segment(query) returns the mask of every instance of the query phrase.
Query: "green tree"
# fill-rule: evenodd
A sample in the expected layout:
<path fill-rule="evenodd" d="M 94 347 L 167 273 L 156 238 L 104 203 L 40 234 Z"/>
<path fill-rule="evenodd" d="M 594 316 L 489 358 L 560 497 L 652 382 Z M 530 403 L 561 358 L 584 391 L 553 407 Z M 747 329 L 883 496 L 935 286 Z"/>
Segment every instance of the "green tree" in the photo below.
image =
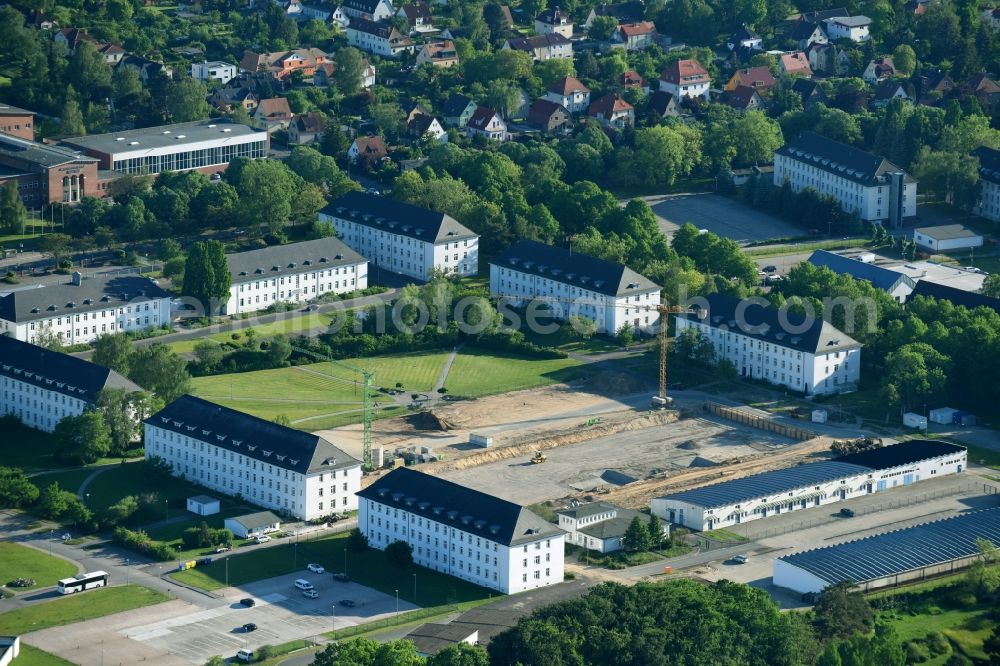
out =
<path fill-rule="evenodd" d="M 257 228 L 265 226 L 274 234 L 280 233 L 292 215 L 292 199 L 298 191 L 297 178 L 283 162 L 271 160 L 254 160 L 245 164 L 239 172 L 236 188 L 240 196 L 239 212 L 245 223 Z"/>
<path fill-rule="evenodd" d="M 965 583 L 969 591 L 981 599 L 986 599 L 1000 588 L 1000 572 L 996 565 L 998 561 L 998 547 L 987 539 L 980 538 L 975 541 L 977 549 L 977 555 L 965 576 Z"/>
<path fill-rule="evenodd" d="M 847 638 L 857 633 L 868 633 L 874 624 L 874 612 L 866 599 L 860 592 L 853 590 L 853 583 L 843 582 L 828 587 L 819 594 L 814 607 L 814 626 L 819 636 L 824 639 L 839 639 Z"/>
<path fill-rule="evenodd" d="M 222 362 L 226 355 L 226 349 L 215 341 L 208 339 L 203 339 L 196 344 L 193 351 L 197 361 L 205 370 L 210 371 L 216 368 Z"/>
<path fill-rule="evenodd" d="M 899 405 L 906 410 L 941 395 L 945 387 L 952 364 L 951 359 L 925 342 L 914 342 L 902 346 L 885 356 L 885 369 L 882 380 L 884 390 L 891 386 L 891 394 L 898 396 Z"/>
<path fill-rule="evenodd" d="M 64 459 L 75 464 L 91 464 L 109 453 L 111 445 L 111 435 L 105 422 L 101 415 L 94 411 L 87 411 L 77 416 L 71 416 L 65 417 L 58 422 L 53 432 L 53 437 L 59 449 L 59 456 Z"/>
<path fill-rule="evenodd" d="M 188 76 L 180 76 L 170 83 L 167 99 L 167 110 L 171 122 L 176 123 L 205 119 L 209 116 L 209 109 L 207 101 L 207 89 L 203 83 Z"/>
<path fill-rule="evenodd" d="M 53 263 L 58 264 L 69 255 L 71 248 L 72 238 L 66 234 L 58 233 L 51 233 L 40 237 L 36 247 L 43 253 L 47 255 L 52 259 Z"/>
<path fill-rule="evenodd" d="M 701 151 L 701 136 L 698 130 L 680 125 L 668 127 L 660 126 L 637 130 L 635 138 L 635 148 L 628 157 L 623 157 L 620 148 L 618 159 L 618 173 L 625 173 L 626 168 L 636 175 L 640 183 L 651 186 L 672 186 L 678 177 L 689 175 L 696 164 Z"/>
<path fill-rule="evenodd" d="M 350 551 L 356 553 L 363 553 L 369 546 L 367 536 L 357 528 L 353 528 L 349 534 L 346 547 Z"/>
<path fill-rule="evenodd" d="M 333 75 L 335 84 L 340 91 L 347 95 L 352 95 L 361 90 L 366 64 L 363 54 L 357 49 L 349 46 L 338 50 L 335 57 L 337 65 Z"/>
<path fill-rule="evenodd" d="M 217 655 L 210 658 L 206 661 L 204 666 L 225 666 L 225 661 L 223 657 Z"/>
<path fill-rule="evenodd" d="M 43 516 L 51 519 L 55 519 L 64 514 L 69 506 L 68 498 L 73 497 L 72 494 L 62 490 L 58 482 L 52 482 L 40 493 L 39 502 L 39 510 Z"/>
<path fill-rule="evenodd" d="M 616 336 L 621 344 L 627 349 L 634 341 L 634 327 L 629 323 L 625 323 L 620 327 L 616 333 Z"/>
<path fill-rule="evenodd" d="M 600 41 L 606 41 L 610 40 L 614 32 L 617 30 L 619 22 L 614 16 L 595 16 L 588 31 L 588 35 L 593 39 Z"/>
<path fill-rule="evenodd" d="M 272 420 L 272 422 L 277 424 L 288 428 L 292 427 L 291 419 L 285 414 L 277 414 Z"/>
<path fill-rule="evenodd" d="M 109 454 L 115 456 L 122 455 L 140 440 L 140 427 L 132 412 L 133 403 L 126 389 L 104 388 L 99 392 L 95 405 L 95 410 L 102 416 L 110 436 Z"/>
<path fill-rule="evenodd" d="M 912 75 L 916 68 L 917 62 L 916 54 L 912 47 L 907 44 L 900 44 L 893 52 L 893 65 L 897 73 L 903 76 L 908 77 Z"/>
<path fill-rule="evenodd" d="M 984 652 L 995 661 L 1000 661 L 1000 625 L 993 628 L 993 630 L 985 640 L 984 639 L 983 648 Z"/>
<path fill-rule="evenodd" d="M 20 468 L 12 467 L 0 467 L 0 507 L 5 509 L 18 508 L 32 504 L 39 498 L 40 493 L 38 489 L 29 479 Z"/>
<path fill-rule="evenodd" d="M 735 149 L 734 163 L 742 165 L 765 163 L 773 159 L 774 152 L 784 144 L 784 139 L 779 125 L 760 111 L 750 111 L 735 120 L 730 129 Z"/>
<path fill-rule="evenodd" d="M 470 645 L 465 642 L 450 646 L 427 659 L 427 666 L 489 666 L 489 656 L 485 649 L 477 645 Z"/>
<path fill-rule="evenodd" d="M 647 529 L 649 534 L 650 544 L 650 548 L 658 548 L 661 544 L 664 538 L 663 526 L 660 520 L 656 515 L 651 513 L 648 520 Z"/>
<path fill-rule="evenodd" d="M 111 369 L 125 376 L 130 376 L 132 352 L 131 340 L 123 333 L 110 334 L 106 333 L 98 336 L 93 343 L 94 349 L 91 362 Z"/>
<path fill-rule="evenodd" d="M 985 278 L 981 288 L 981 294 L 994 298 L 1000 298 L 1000 273 L 992 273 Z"/>
<path fill-rule="evenodd" d="M 623 544 L 628 550 L 636 552 L 642 552 L 650 550 L 650 534 L 647 526 L 643 524 L 640 518 L 637 516 L 632 519 L 623 537 Z"/>
<path fill-rule="evenodd" d="M 388 559 L 394 564 L 399 567 L 406 567 L 412 563 L 412 546 L 404 541 L 398 540 L 391 543 L 386 547 L 385 552 Z"/>
<path fill-rule="evenodd" d="M 514 81 L 499 79 L 490 81 L 487 87 L 486 102 L 488 106 L 496 111 L 502 116 L 509 119 L 518 109 L 520 105 L 521 93 L 519 86 Z"/>
<path fill-rule="evenodd" d="M 180 244 L 172 238 L 167 238 L 160 241 L 157 250 L 157 256 L 162 261 L 167 261 L 173 258 L 180 256 L 182 252 Z"/>
<path fill-rule="evenodd" d="M 182 294 L 195 299 L 200 303 L 207 314 L 213 314 L 218 311 L 229 297 L 232 279 L 225 258 L 225 247 L 220 241 L 210 240 L 195 242 L 189 250 L 185 264 Z"/>
<path fill-rule="evenodd" d="M 81 40 L 77 44 L 67 70 L 68 83 L 77 91 L 85 95 L 84 100 L 102 100 L 111 92 L 112 76 L 112 69 L 105 59 L 104 55 L 98 52 L 92 42 Z M 67 98 L 71 97 L 68 89 Z"/>
<path fill-rule="evenodd" d="M 9 180 L 0 187 L 0 231 L 8 233 L 19 233 L 22 229 L 27 215 L 27 211 L 21 199 L 16 180 Z"/>
<path fill-rule="evenodd" d="M 735 17 L 738 23 L 745 24 L 756 27 L 761 25 L 766 19 L 768 8 L 768 3 L 764 0 L 736 0 L 734 7 Z"/>
<path fill-rule="evenodd" d="M 103 522 L 113 526 L 122 524 L 139 511 L 139 503 L 136 497 L 131 495 L 121 498 L 119 501 L 105 509 L 103 516 Z"/>
<path fill-rule="evenodd" d="M 418 655 L 414 644 L 407 640 L 394 640 L 381 643 L 362 638 L 329 644 L 315 656 L 311 666 L 420 666 L 426 662 Z"/>
<path fill-rule="evenodd" d="M 397 103 L 381 103 L 374 105 L 371 109 L 371 117 L 378 130 L 388 143 L 392 143 L 398 140 L 401 132 L 406 115 L 402 108 Z"/>
<path fill-rule="evenodd" d="M 966 209 L 970 209 L 977 199 L 979 180 L 979 159 L 972 156 L 950 151 L 935 151 L 924 145 L 917 154 L 911 169 L 915 177 L 923 183 L 925 188 L 944 200 Z"/>
<path fill-rule="evenodd" d="M 139 385 L 152 392 L 166 404 L 190 391 L 190 375 L 187 369 L 187 362 L 162 343 L 154 343 L 136 350 L 133 356 L 130 378 Z"/>

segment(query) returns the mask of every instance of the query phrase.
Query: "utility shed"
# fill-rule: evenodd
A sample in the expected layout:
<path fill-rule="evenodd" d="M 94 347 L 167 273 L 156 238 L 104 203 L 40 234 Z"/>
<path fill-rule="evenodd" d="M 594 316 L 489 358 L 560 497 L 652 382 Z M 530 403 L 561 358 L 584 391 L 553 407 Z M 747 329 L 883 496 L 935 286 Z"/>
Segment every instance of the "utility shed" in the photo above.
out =
<path fill-rule="evenodd" d="M 773 561 L 773 584 L 802 593 L 817 593 L 829 586 L 848 580 L 867 591 L 957 570 L 970 564 L 978 554 L 977 539 L 985 539 L 1000 547 L 1000 508 L 991 508 L 827 547 L 788 555 Z"/>
<path fill-rule="evenodd" d="M 246 539 L 280 530 L 280 518 L 270 511 L 265 511 L 232 518 L 225 519 L 225 527 L 231 530 L 236 537 Z"/>
<path fill-rule="evenodd" d="M 220 509 L 220 503 L 218 499 L 205 495 L 199 495 L 187 498 L 186 505 L 188 511 L 201 516 L 206 516 L 219 513 Z"/>
<path fill-rule="evenodd" d="M 960 224 L 951 224 L 932 227 L 919 228 L 914 230 L 914 241 L 918 246 L 936 251 L 949 251 L 981 247 L 984 241 L 983 236 L 976 233 Z"/>

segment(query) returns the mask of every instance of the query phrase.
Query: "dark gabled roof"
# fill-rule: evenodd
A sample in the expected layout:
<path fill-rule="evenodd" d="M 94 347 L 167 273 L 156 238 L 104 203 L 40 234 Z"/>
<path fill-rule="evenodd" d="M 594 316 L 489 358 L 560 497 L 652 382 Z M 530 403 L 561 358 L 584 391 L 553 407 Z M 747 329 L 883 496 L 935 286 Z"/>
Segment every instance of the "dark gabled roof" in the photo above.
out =
<path fill-rule="evenodd" d="M 223 449 L 281 468 L 304 474 L 317 471 L 346 469 L 360 466 L 360 462 L 326 440 L 314 434 L 294 429 L 187 394 L 182 396 L 145 420 L 146 424 L 207 442 Z"/>
<path fill-rule="evenodd" d="M 527 124 L 540 126 L 544 127 L 547 126 L 552 116 L 561 111 L 566 116 L 567 122 L 571 114 L 568 110 L 560 104 L 547 100 L 543 98 L 539 98 L 533 102 L 529 109 L 526 120 Z"/>
<path fill-rule="evenodd" d="M 432 243 L 475 238 L 479 236 L 448 215 L 401 202 L 391 198 L 358 192 L 350 192 L 336 199 L 320 211 L 327 215 L 355 222 L 370 227 Z"/>
<path fill-rule="evenodd" d="M 548 33 L 541 35 L 537 35 L 525 38 L 516 38 L 507 40 L 507 43 L 511 49 L 528 52 L 532 52 L 536 49 L 544 48 L 559 45 L 572 44 L 564 35 L 557 33 Z"/>
<path fill-rule="evenodd" d="M 442 110 L 442 114 L 447 117 L 457 117 L 463 114 L 468 108 L 470 104 L 475 106 L 475 102 L 471 98 L 461 94 L 453 93 L 448 98 Z"/>
<path fill-rule="evenodd" d="M 598 5 L 595 9 L 595 14 L 599 16 L 610 16 L 616 18 L 621 22 L 635 22 L 643 19 L 645 12 L 645 6 L 641 1 L 633 1 L 610 4 L 604 4 Z"/>
<path fill-rule="evenodd" d="M 804 21 L 800 21 L 795 24 L 790 36 L 792 40 L 800 41 L 810 38 L 817 29 L 822 31 L 822 27 L 818 22 Z"/>
<path fill-rule="evenodd" d="M 550 537 L 563 536 L 564 531 L 521 506 L 494 496 L 437 477 L 404 467 L 394 470 L 356 494 L 360 497 L 401 509 L 506 546 L 514 546 Z"/>
<path fill-rule="evenodd" d="M 1000 315 L 1000 299 L 994 298 L 980 294 L 920 279 L 908 299 L 912 299 L 918 296 L 922 296 L 949 301 L 954 305 L 973 309 L 977 307 L 986 307 L 992 309 Z"/>
<path fill-rule="evenodd" d="M 782 556 L 778 560 L 803 570 L 832 585 L 844 581 L 860 584 L 970 557 L 978 553 L 978 540 L 983 539 L 1000 545 L 1000 508 L 989 508 L 862 538 L 857 540 Z"/>
<path fill-rule="evenodd" d="M 866 186 L 876 185 L 879 178 L 889 173 L 903 170 L 886 159 L 810 131 L 808 131 L 789 141 L 774 154 L 786 156 L 832 174 Z M 907 174 L 906 182 L 916 182 Z"/>
<path fill-rule="evenodd" d="M 738 85 L 733 91 L 723 91 L 720 99 L 721 103 L 725 104 L 735 109 L 745 111 L 751 108 L 751 106 L 756 98 L 759 104 L 761 100 L 756 88 L 746 85 Z"/>
<path fill-rule="evenodd" d="M 971 151 L 971 155 L 979 159 L 979 174 L 982 179 L 995 184 L 1000 184 L 1000 151 L 985 146 L 981 146 Z"/>
<path fill-rule="evenodd" d="M 479 106 L 470 118 L 468 122 L 468 127 L 476 130 L 485 131 L 487 127 L 495 117 L 499 119 L 499 114 L 491 108 Z"/>
<path fill-rule="evenodd" d="M 893 79 L 887 79 L 879 82 L 873 98 L 877 101 L 887 101 L 893 99 L 901 88 L 905 99 L 911 99 L 911 95 L 905 82 Z"/>
<path fill-rule="evenodd" d="M 617 112 L 633 110 L 634 107 L 616 94 L 608 94 L 589 104 L 587 113 L 591 116 L 603 115 L 609 119 Z"/>
<path fill-rule="evenodd" d="M 341 5 L 346 8 L 373 15 L 375 11 L 380 3 L 380 0 L 342 0 Z M 353 24 L 354 20 L 352 19 L 351 23 Z"/>
<path fill-rule="evenodd" d="M 613 518 L 584 526 L 578 530 L 581 533 L 594 538 L 603 540 L 623 537 L 632 521 L 636 517 L 640 517 L 641 521 L 646 516 L 639 511 L 627 509 L 619 509 L 617 515 Z M 644 526 L 647 521 L 643 520 Z"/>
<path fill-rule="evenodd" d="M 711 294 L 704 297 L 708 304 L 707 310 L 694 306 L 695 312 L 676 315 L 708 326 L 730 330 L 769 343 L 813 354 L 820 354 L 861 347 L 860 343 L 821 319 L 816 319 L 803 331 L 806 321 L 805 317 L 788 312 L 784 326 L 778 308 L 753 303 L 745 304 L 742 310 L 742 322 L 736 314 L 739 307 L 744 302 L 737 298 L 722 294 Z M 793 329 L 794 333 L 786 332 L 786 326 Z"/>
<path fill-rule="evenodd" d="M 37 165 L 39 170 L 75 162 L 87 164 L 99 162 L 96 158 L 81 154 L 69 148 L 52 146 L 0 133 L 0 156 L 9 159 L 32 165 Z"/>
<path fill-rule="evenodd" d="M 410 23 L 415 23 L 417 19 L 423 19 L 427 20 L 432 19 L 432 15 L 430 7 L 424 2 L 418 1 L 403 5 L 401 9 Z"/>
<path fill-rule="evenodd" d="M 58 392 L 73 398 L 91 402 L 95 400 L 102 389 L 124 389 L 129 392 L 142 391 L 140 387 L 113 370 L 64 353 L 49 350 L 8 336 L 0 335 L 0 375 L 33 385 L 46 390 Z"/>
<path fill-rule="evenodd" d="M 318 133 L 323 131 L 326 126 L 326 116 L 320 112 L 311 111 L 306 113 L 296 115 L 293 121 L 300 132 L 313 133 Z"/>
<path fill-rule="evenodd" d="M 807 260 L 814 265 L 828 268 L 838 274 L 847 274 L 857 279 L 864 280 L 881 290 L 891 292 L 900 282 L 911 288 L 915 287 L 915 282 L 904 274 L 824 250 L 817 250 Z"/>
<path fill-rule="evenodd" d="M 800 20 L 812 21 L 814 22 L 823 21 L 831 18 L 844 17 L 850 16 L 846 8 L 839 7 L 825 10 L 820 10 L 809 12 L 803 12 L 800 17 Z"/>
<path fill-rule="evenodd" d="M 461 643 L 466 642 L 474 636 L 478 635 L 478 630 L 471 626 L 453 622 L 446 624 L 429 623 L 419 626 L 404 637 L 414 644 L 418 652 L 422 654 L 435 655 L 448 647 Z"/>
<path fill-rule="evenodd" d="M 617 297 L 659 290 L 660 286 L 624 265 L 530 240 L 522 240 L 493 258 L 491 264 L 521 272 L 539 276 L 586 290 Z"/>
<path fill-rule="evenodd" d="M 918 228 L 914 230 L 939 241 L 944 240 L 964 238 L 974 238 L 980 236 L 976 232 L 968 228 L 961 224 L 949 224 L 945 225 Z"/>
<path fill-rule="evenodd" d="M 757 40 L 761 39 L 758 33 L 744 23 L 730 36 L 730 42 L 737 44 L 742 41 L 747 40 Z"/>
<path fill-rule="evenodd" d="M 739 76 L 740 85 L 750 86 L 756 88 L 760 88 L 769 89 L 778 84 L 768 66 L 758 66 L 739 69 L 734 73 L 733 78 Z"/>
<path fill-rule="evenodd" d="M 0 299 L 0 318 L 8 321 L 21 322 L 64 316 L 146 302 L 156 299 L 170 298 L 171 294 L 161 288 L 151 279 L 135 275 L 117 276 L 98 275 L 90 278 L 84 278 L 79 286 L 69 283 L 49 285 L 12 292 Z"/>
<path fill-rule="evenodd" d="M 820 102 L 826 101 L 827 97 L 825 92 L 820 83 L 814 80 L 802 78 L 796 78 L 792 85 L 793 91 L 800 95 L 804 102 L 809 99 L 815 96 L 816 100 Z"/>
<path fill-rule="evenodd" d="M 281 521 L 279 517 L 270 511 L 263 511 L 230 518 L 230 520 L 236 521 L 249 531 L 272 525 L 279 524 Z"/>
<path fill-rule="evenodd" d="M 383 39 L 390 39 L 401 35 L 391 24 L 380 21 L 373 21 L 360 17 L 351 17 L 348 29 L 354 30 L 379 37 Z"/>
<path fill-rule="evenodd" d="M 537 16 L 535 20 L 551 25 L 559 25 L 564 22 L 572 23 L 572 19 L 567 13 L 563 11 L 557 6 L 546 9 Z"/>
<path fill-rule="evenodd" d="M 907 442 L 855 454 L 838 457 L 831 460 L 801 464 L 790 468 L 766 472 L 664 496 L 663 498 L 685 502 L 707 508 L 720 507 L 781 494 L 810 486 L 815 486 L 842 478 L 898 467 L 937 457 L 965 452 L 965 447 L 937 440 L 912 440 Z"/>
<path fill-rule="evenodd" d="M 275 246 L 255 250 L 225 255 L 234 284 L 242 283 L 284 275 L 351 265 L 368 262 L 365 258 L 350 248 L 339 239 L 334 237 L 328 237 L 314 240 Z"/>
<path fill-rule="evenodd" d="M 657 112 L 661 117 L 669 113 L 674 114 L 678 114 L 678 103 L 673 94 L 663 90 L 658 90 L 653 92 L 649 99 L 650 108 Z"/>
<path fill-rule="evenodd" d="M 565 76 L 553 82 L 547 89 L 550 92 L 564 96 L 572 94 L 576 92 L 591 93 L 590 89 L 583 84 L 576 78 L 572 76 Z"/>

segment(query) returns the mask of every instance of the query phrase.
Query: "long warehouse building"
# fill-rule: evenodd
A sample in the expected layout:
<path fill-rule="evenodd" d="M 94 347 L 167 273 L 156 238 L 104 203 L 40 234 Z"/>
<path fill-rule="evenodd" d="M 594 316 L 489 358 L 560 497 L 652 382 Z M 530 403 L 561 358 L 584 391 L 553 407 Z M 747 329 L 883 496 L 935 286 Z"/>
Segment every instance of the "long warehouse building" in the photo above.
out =
<path fill-rule="evenodd" d="M 840 544 L 792 554 L 775 559 L 773 563 L 773 584 L 802 593 L 817 593 L 829 586 L 847 581 L 867 591 L 954 571 L 970 565 L 979 554 L 977 540 L 984 539 L 1000 547 L 1000 507 L 973 512 Z"/>
<path fill-rule="evenodd" d="M 965 447 L 938 440 L 914 440 L 831 459 L 763 473 L 652 499 L 651 512 L 665 520 L 696 530 L 713 530 L 802 509 L 830 504 L 947 474 L 961 473 L 967 466 L 967 452 Z"/>

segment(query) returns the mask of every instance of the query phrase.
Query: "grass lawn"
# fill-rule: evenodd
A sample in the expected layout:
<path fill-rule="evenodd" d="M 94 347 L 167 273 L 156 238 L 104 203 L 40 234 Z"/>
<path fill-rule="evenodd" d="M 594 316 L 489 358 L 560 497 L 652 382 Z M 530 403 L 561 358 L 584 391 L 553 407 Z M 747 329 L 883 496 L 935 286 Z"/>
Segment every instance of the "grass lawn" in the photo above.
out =
<path fill-rule="evenodd" d="M 478 397 L 537 387 L 560 382 L 570 381 L 584 374 L 580 367 L 580 362 L 570 359 L 538 359 L 509 355 L 500 355 L 490 352 L 467 349 L 458 354 L 446 380 L 445 385 L 451 395 L 466 397 Z"/>
<path fill-rule="evenodd" d="M 0 440 L 0 456 L 5 466 L 18 467 L 27 472 L 43 470 L 63 466 L 54 460 L 57 449 L 55 438 L 50 434 L 30 428 L 13 419 L 4 419 L 0 426 L 3 430 L 3 436 Z"/>
<path fill-rule="evenodd" d="M 61 489 L 74 493 L 78 490 L 82 483 L 94 470 L 89 468 L 71 469 L 70 470 L 40 474 L 29 478 L 31 482 L 42 490 L 53 482 L 58 482 Z"/>
<path fill-rule="evenodd" d="M 312 329 L 328 327 L 333 318 L 333 314 L 327 313 L 309 312 L 311 313 L 303 313 L 299 316 L 265 324 L 252 326 L 258 339 L 269 337 L 279 334 L 285 334 L 290 336 L 302 334 Z M 193 352 L 195 345 L 203 340 L 208 340 L 220 343 L 232 343 L 239 344 L 245 341 L 245 329 L 237 331 L 229 331 L 216 333 L 202 338 L 178 341 L 168 345 L 174 352 L 180 354 Z M 231 336 L 235 333 L 240 335 L 239 339 L 234 341 Z"/>
<path fill-rule="evenodd" d="M 196 516 L 189 519 L 146 531 L 153 540 L 167 543 L 173 551 L 177 552 L 177 546 L 183 546 L 182 537 L 184 530 L 193 527 L 199 527 L 203 521 L 214 529 L 222 529 L 226 518 L 246 514 L 259 509 L 245 505 L 235 506 L 225 506 L 225 498 L 223 498 L 223 507 L 220 513 L 209 516 Z M 188 560 L 215 554 L 215 546 L 190 549 L 182 549 L 179 554 L 180 560 Z M 239 541 L 234 539 L 234 547 Z"/>
<path fill-rule="evenodd" d="M 832 250 L 866 246 L 870 239 L 865 237 L 857 237 L 846 239 L 830 240 L 802 243 L 795 243 L 780 247 L 774 246 L 769 246 L 757 248 L 746 248 L 742 251 L 749 256 L 758 258 L 803 253 L 821 249 Z"/>
<path fill-rule="evenodd" d="M 0 585 L 4 585 L 17 578 L 32 578 L 36 580 L 36 585 L 29 588 L 8 588 L 14 592 L 53 585 L 60 579 L 71 577 L 78 573 L 77 566 L 65 560 L 48 555 L 33 548 L 9 542 L 0 542 Z"/>
<path fill-rule="evenodd" d="M 490 596 L 491 591 L 444 574 L 414 565 L 401 568 L 389 562 L 383 551 L 371 549 L 362 554 L 347 552 L 347 571 L 353 581 L 391 595 L 398 589 L 400 598 L 423 607 L 428 607 L 479 600 Z M 317 562 L 331 572 L 343 572 L 348 533 L 341 533 L 314 540 L 298 542 L 296 559 L 294 542 L 290 540 L 279 546 L 257 549 L 249 548 L 250 552 L 228 557 L 229 584 L 240 585 L 304 569 L 306 562 Z M 220 589 L 226 585 L 226 567 L 224 562 L 218 561 L 209 565 L 171 574 L 178 581 L 208 590 Z M 416 600 L 413 596 L 414 582 L 413 574 L 416 574 Z"/>
<path fill-rule="evenodd" d="M 18 635 L 51 627 L 70 624 L 164 602 L 172 597 L 148 588 L 137 585 L 101 588 L 68 596 L 49 602 L 25 607 L 0 614 L 0 635 Z"/>
<path fill-rule="evenodd" d="M 88 497 L 84 501 L 91 510 L 101 510 L 113 505 L 123 497 L 155 491 L 160 495 L 161 500 L 168 500 L 175 506 L 183 502 L 185 498 L 198 493 L 197 487 L 187 482 L 171 477 L 160 487 L 155 488 L 150 485 L 149 481 L 141 472 L 141 463 L 137 461 L 116 466 L 105 471 L 96 477 L 87 488 Z"/>
<path fill-rule="evenodd" d="M 76 666 L 71 662 L 67 661 L 57 656 L 21 642 L 20 651 L 16 666 Z"/>

